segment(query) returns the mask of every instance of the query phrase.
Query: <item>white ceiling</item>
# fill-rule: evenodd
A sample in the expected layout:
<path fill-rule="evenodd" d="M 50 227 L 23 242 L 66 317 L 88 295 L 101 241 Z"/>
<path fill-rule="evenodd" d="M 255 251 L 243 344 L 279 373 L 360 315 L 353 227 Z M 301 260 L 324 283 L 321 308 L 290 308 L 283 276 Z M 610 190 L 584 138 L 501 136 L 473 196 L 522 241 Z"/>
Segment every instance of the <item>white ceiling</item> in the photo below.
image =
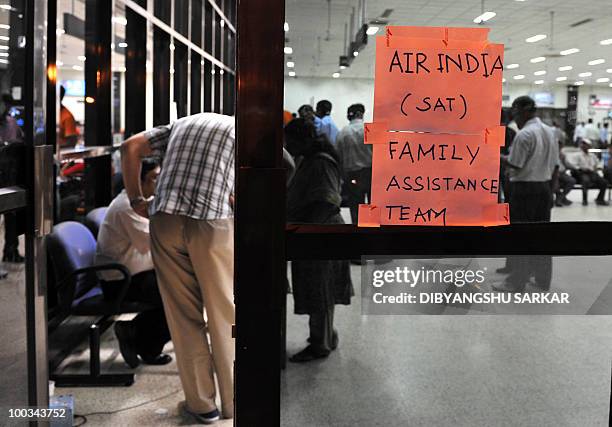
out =
<path fill-rule="evenodd" d="M 508 82 L 529 83 L 542 79 L 547 84 L 557 84 L 554 78 L 567 75 L 568 81 L 557 83 L 565 85 L 582 79 L 587 84 L 595 84 L 597 78 L 612 78 L 612 45 L 602 46 L 599 42 L 604 39 L 612 39 L 612 0 L 485 0 L 485 10 L 496 12 L 496 16 L 485 24 L 491 29 L 489 40 L 506 45 L 505 65 L 516 63 L 520 65 L 518 69 L 506 69 L 504 75 Z M 344 54 L 344 24 L 349 22 L 352 8 L 358 9 L 358 0 L 331 0 L 331 23 L 330 40 L 326 40 L 328 24 L 328 0 L 286 0 L 286 19 L 290 28 L 286 34 L 287 40 L 286 45 L 293 47 L 293 54 L 285 57 L 295 62 L 296 77 L 305 76 L 331 77 L 332 73 L 339 71 L 338 62 L 340 54 Z M 366 22 L 378 16 L 387 8 L 394 10 L 389 18 L 390 25 L 474 27 L 473 19 L 481 13 L 481 0 L 367 0 Z M 342 71 L 342 77 L 374 78 L 375 40 L 370 36 L 368 45 L 353 62 L 352 66 Z M 530 63 L 531 58 L 561 51 L 570 48 L 578 48 L 581 52 L 558 58 L 551 58 L 539 63 Z M 546 34 L 548 38 L 536 43 L 527 43 L 524 39 L 537 34 Z M 555 11 L 553 45 L 551 50 L 550 11 Z M 589 66 L 588 61 L 601 58 L 607 60 L 604 64 Z M 588 23 L 574 27 L 569 25 L 587 19 L 593 19 Z M 573 66 L 573 70 L 562 72 L 557 68 L 568 65 Z M 542 70 L 548 71 L 545 76 L 536 76 L 532 73 Z M 592 76 L 583 78 L 577 75 L 584 72 L 592 72 Z M 514 80 L 514 75 L 525 75 L 524 80 Z M 598 83 L 604 87 L 610 83 Z"/>

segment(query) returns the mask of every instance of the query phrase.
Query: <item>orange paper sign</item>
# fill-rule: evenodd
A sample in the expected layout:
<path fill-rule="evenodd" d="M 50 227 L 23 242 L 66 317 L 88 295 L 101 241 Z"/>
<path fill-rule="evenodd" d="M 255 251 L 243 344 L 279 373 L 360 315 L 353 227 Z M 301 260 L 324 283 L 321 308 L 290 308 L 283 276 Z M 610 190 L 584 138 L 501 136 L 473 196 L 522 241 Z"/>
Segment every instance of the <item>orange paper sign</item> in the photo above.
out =
<path fill-rule="evenodd" d="M 510 223 L 508 204 L 498 204 L 500 146 L 504 144 L 505 128 L 499 125 L 501 102 L 501 82 L 503 70 L 503 45 L 488 43 L 486 29 L 452 28 L 388 27 L 385 35 L 377 38 L 374 122 L 365 125 L 365 143 L 373 145 L 372 199 L 370 205 L 359 205 L 359 227 L 374 227 L 383 225 L 492 226 Z"/>
<path fill-rule="evenodd" d="M 374 115 L 374 122 L 386 121 L 393 130 L 413 130 L 418 131 L 476 133 L 487 127 L 499 125 L 502 92 L 503 56 L 503 45 L 491 44 L 482 40 L 452 40 L 449 33 L 440 38 L 410 38 L 394 35 L 377 37 Z"/>

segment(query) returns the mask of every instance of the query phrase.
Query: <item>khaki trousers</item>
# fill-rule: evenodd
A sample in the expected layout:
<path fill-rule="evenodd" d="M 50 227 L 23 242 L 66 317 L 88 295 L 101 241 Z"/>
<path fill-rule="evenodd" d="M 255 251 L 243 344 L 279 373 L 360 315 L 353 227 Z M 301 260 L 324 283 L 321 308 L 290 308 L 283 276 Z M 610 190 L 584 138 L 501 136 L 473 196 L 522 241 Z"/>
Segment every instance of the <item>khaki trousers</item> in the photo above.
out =
<path fill-rule="evenodd" d="M 217 374 L 223 417 L 233 418 L 233 363 L 235 355 L 234 342 L 231 335 L 231 327 L 235 320 L 233 289 L 233 219 L 197 220 L 182 216 L 157 213 L 151 218 L 150 227 L 152 255 L 165 311 L 176 355 L 179 374 L 184 391 L 188 409 L 197 413 L 206 413 L 215 409 L 216 388 L 213 373 Z M 204 311 L 208 321 L 208 330 L 211 340 L 209 349 Z"/>

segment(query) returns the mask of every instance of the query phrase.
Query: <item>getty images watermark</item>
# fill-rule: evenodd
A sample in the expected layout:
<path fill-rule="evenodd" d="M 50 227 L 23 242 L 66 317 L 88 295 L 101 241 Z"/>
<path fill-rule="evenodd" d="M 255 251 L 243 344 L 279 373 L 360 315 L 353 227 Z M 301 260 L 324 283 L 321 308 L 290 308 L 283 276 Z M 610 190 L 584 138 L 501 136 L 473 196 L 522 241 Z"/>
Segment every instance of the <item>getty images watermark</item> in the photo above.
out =
<path fill-rule="evenodd" d="M 607 298 L 601 298 L 608 289 L 612 290 L 612 277 L 604 276 L 596 279 L 585 289 L 584 283 L 588 283 L 587 277 L 580 281 L 581 286 L 576 286 L 575 279 L 565 273 L 571 265 L 571 257 L 555 259 L 549 256 L 515 256 L 504 258 L 486 258 L 480 257 L 451 259 L 447 258 L 440 259 L 364 258 L 362 262 L 362 284 L 361 289 L 362 315 L 404 314 L 612 314 L 612 306 L 608 310 Z M 594 258 L 594 263 L 602 261 Z"/>

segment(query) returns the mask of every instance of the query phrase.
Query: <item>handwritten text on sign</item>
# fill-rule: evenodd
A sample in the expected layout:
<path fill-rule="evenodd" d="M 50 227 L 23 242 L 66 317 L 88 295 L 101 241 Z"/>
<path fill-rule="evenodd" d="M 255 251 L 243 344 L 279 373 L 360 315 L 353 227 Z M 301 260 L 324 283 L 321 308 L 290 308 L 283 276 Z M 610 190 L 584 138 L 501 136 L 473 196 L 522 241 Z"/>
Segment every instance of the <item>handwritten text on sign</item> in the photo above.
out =
<path fill-rule="evenodd" d="M 388 132 L 382 135 L 382 139 L 369 140 L 373 145 L 373 162 L 377 165 L 373 170 L 371 206 L 376 206 L 381 224 L 412 225 L 491 225 L 507 223 L 507 205 L 498 205 L 499 179 L 499 165 L 489 160 L 498 158 L 500 145 L 504 138 L 503 127 L 498 127 L 488 134 L 474 135 L 414 133 L 406 132 Z"/>
<path fill-rule="evenodd" d="M 375 88 L 374 121 L 387 121 L 390 129 L 441 132 L 476 133 L 487 127 L 491 128 L 499 124 L 502 91 L 501 86 L 503 70 L 503 45 L 482 42 L 446 43 L 442 40 L 425 43 L 423 39 L 416 42 L 410 39 L 378 37 Z M 499 108 L 491 108 L 492 104 Z"/>

